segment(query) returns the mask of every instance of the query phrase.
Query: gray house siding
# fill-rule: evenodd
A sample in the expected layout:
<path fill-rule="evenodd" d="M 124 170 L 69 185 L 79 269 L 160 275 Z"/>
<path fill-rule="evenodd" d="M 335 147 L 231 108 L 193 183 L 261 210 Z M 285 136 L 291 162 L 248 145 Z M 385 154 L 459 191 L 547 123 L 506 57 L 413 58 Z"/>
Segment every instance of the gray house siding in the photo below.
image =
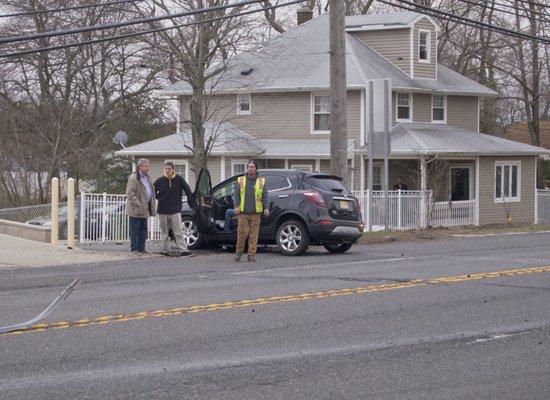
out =
<path fill-rule="evenodd" d="M 421 78 L 436 79 L 436 64 L 437 60 L 436 53 L 437 55 L 436 40 L 436 31 L 434 25 L 426 18 L 422 18 L 414 25 L 413 34 L 413 44 L 414 66 L 414 71 L 413 78 Z M 430 31 L 430 56 L 429 63 L 419 62 L 419 30 L 426 30 Z"/>
<path fill-rule="evenodd" d="M 354 32 L 353 34 L 359 39 L 368 45 L 395 65 L 409 75 L 410 71 L 410 28 L 405 28 L 403 29 L 395 29 L 379 31 L 372 31 Z"/>

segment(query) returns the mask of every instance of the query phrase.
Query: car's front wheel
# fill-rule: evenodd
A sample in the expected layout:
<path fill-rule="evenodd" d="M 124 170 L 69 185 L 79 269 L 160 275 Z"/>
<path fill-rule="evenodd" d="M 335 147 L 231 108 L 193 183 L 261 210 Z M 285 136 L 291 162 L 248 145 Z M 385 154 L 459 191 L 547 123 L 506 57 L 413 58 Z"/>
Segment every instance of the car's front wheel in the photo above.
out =
<path fill-rule="evenodd" d="M 290 220 L 282 223 L 277 231 L 276 238 L 279 251 L 284 255 L 291 256 L 299 255 L 305 252 L 309 246 L 310 242 L 310 237 L 304 225 L 300 221 Z"/>
<path fill-rule="evenodd" d="M 196 222 L 194 220 L 191 216 L 182 216 L 182 226 L 185 242 L 186 240 L 187 245 L 190 250 L 196 250 L 202 247 L 204 243 L 202 236 L 198 231 Z"/>
<path fill-rule="evenodd" d="M 342 243 L 338 244 L 328 244 L 323 246 L 326 250 L 332 253 L 343 253 L 347 251 L 351 248 L 353 244 L 351 243 Z"/>

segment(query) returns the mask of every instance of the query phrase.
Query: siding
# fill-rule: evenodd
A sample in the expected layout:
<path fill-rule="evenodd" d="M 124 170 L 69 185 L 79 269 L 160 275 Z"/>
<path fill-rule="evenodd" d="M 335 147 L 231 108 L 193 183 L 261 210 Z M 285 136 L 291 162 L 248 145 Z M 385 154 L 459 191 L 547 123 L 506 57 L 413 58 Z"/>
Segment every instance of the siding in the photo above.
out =
<path fill-rule="evenodd" d="M 479 132 L 478 127 L 478 97 L 472 96 L 447 96 L 447 124 L 451 126 L 463 127 L 463 128 L 471 130 L 475 132 Z"/>
<path fill-rule="evenodd" d="M 436 30 L 432 23 L 426 18 L 422 18 L 415 24 L 413 32 L 413 44 L 414 66 L 414 78 L 423 78 L 436 79 L 436 54 L 437 50 L 436 45 Z M 430 63 L 423 63 L 419 62 L 419 29 L 430 30 Z"/>
<path fill-rule="evenodd" d="M 236 95 L 218 95 L 208 101 L 210 120 L 223 120 L 258 138 L 277 138 L 281 139 L 296 138 L 311 138 L 312 103 L 310 92 L 289 92 L 285 93 L 260 93 L 251 95 L 251 115 L 237 115 L 236 108 Z M 348 130 L 348 137 L 351 139 L 360 137 L 360 116 L 361 94 L 359 90 L 348 91 L 348 108 L 347 112 Z M 188 99 L 182 99 L 181 106 L 182 121 L 189 119 L 188 104 Z M 182 123 L 182 129 L 187 129 L 187 124 Z"/>
<path fill-rule="evenodd" d="M 410 75 L 410 28 L 405 28 L 403 29 L 399 29 L 376 31 L 352 32 L 352 34 L 375 50 L 407 74 Z"/>
<path fill-rule="evenodd" d="M 431 116 L 432 96 L 428 94 L 415 93 L 413 96 L 413 122 L 426 122 L 431 123 Z"/>
<path fill-rule="evenodd" d="M 535 157 L 515 157 L 511 158 L 493 157 L 480 157 L 480 169 L 479 173 L 480 179 L 479 214 L 479 219 L 480 225 L 491 224 L 502 224 L 507 223 L 507 214 L 506 210 L 508 207 L 512 219 L 512 223 L 534 223 L 535 169 Z M 521 201 L 514 203 L 495 203 L 494 198 L 495 161 L 521 161 Z"/>

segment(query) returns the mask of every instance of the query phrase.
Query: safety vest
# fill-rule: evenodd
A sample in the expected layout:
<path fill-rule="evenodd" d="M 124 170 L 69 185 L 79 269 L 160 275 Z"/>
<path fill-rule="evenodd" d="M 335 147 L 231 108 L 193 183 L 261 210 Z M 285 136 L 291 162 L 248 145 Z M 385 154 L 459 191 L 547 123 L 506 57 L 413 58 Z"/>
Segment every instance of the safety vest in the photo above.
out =
<path fill-rule="evenodd" d="M 263 211 L 262 195 L 263 189 L 265 182 L 265 178 L 261 177 L 257 177 L 255 185 L 255 207 L 256 213 L 262 213 Z M 246 180 L 246 175 L 245 175 L 238 178 L 238 183 L 240 187 L 240 200 L 239 211 L 244 213 L 245 207 L 245 202 Z"/>

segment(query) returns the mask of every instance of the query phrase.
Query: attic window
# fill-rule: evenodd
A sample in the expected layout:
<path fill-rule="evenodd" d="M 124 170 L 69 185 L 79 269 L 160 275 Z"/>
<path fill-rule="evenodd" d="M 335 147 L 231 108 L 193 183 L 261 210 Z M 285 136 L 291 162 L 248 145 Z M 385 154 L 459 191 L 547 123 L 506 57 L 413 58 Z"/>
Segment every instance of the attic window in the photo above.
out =
<path fill-rule="evenodd" d="M 430 31 L 426 30 L 419 30 L 419 45 L 418 54 L 419 62 L 430 63 Z"/>
<path fill-rule="evenodd" d="M 237 97 L 237 114 L 240 115 L 250 115 L 251 113 L 251 94 L 247 93 L 249 94 L 238 94 Z"/>

